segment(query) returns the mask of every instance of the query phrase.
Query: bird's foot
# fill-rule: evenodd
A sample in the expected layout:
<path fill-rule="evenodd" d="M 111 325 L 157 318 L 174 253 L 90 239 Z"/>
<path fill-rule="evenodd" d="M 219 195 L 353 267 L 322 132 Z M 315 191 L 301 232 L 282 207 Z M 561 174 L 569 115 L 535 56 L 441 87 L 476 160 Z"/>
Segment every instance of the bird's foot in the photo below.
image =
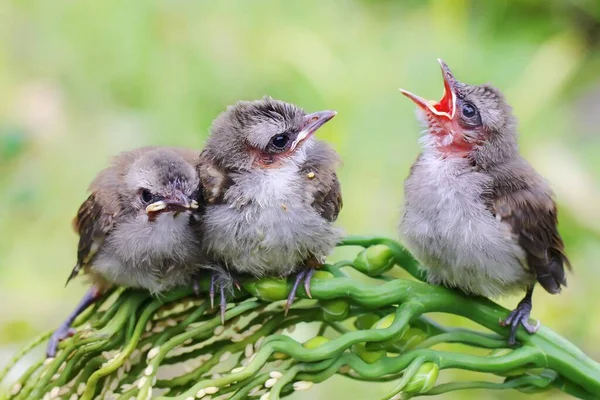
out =
<path fill-rule="evenodd" d="M 220 299 L 219 307 L 220 306 L 221 323 L 225 324 L 225 314 L 227 306 L 227 291 L 232 292 L 231 285 L 241 291 L 241 287 L 237 279 L 228 274 L 225 275 L 223 272 L 212 272 L 209 293 L 211 308 L 214 308 L 215 296 L 218 289 L 219 293 Z"/>
<path fill-rule="evenodd" d="M 94 303 L 102 294 L 102 290 L 96 286 L 92 286 L 86 293 L 74 310 L 69 315 L 66 319 L 51 336 L 46 350 L 46 354 L 48 358 L 55 357 L 59 342 L 69 337 L 73 336 L 76 332 L 71 326 L 77 317 L 79 315 L 90 305 Z"/>
<path fill-rule="evenodd" d="M 537 321 L 536 325 L 531 325 L 529 322 L 530 313 L 532 308 L 531 296 L 526 296 L 509 315 L 506 319 L 498 321 L 501 326 L 510 326 L 510 335 L 507 343 L 512 346 L 517 345 L 516 336 L 517 330 L 520 324 L 529 334 L 533 334 L 537 332 L 540 326 L 540 320 Z"/>
<path fill-rule="evenodd" d="M 60 341 L 73 336 L 77 331 L 69 325 L 71 324 L 65 324 L 63 323 L 54 331 L 49 340 L 47 347 L 46 354 L 48 358 L 52 358 L 56 356 L 57 351 Z"/>
<path fill-rule="evenodd" d="M 293 287 L 288 296 L 285 308 L 285 314 L 287 317 L 287 314 L 296 297 L 297 292 L 300 282 L 303 281 L 306 294 L 309 298 L 313 298 L 312 297 L 310 289 L 310 285 L 312 277 L 316 270 L 316 267 L 309 267 L 304 269 L 297 274 Z"/>
<path fill-rule="evenodd" d="M 200 284 L 201 274 L 198 274 L 198 276 L 194 276 L 192 280 L 192 289 L 195 296 L 199 297 L 201 293 Z M 214 280 L 218 279 L 217 274 L 213 274 L 211 277 L 211 287 L 213 290 L 213 296 L 211 300 L 211 305 L 214 301 L 214 287 L 215 283 Z M 241 286 L 239 282 L 236 278 L 232 277 L 231 276 L 231 280 L 233 285 L 237 290 L 241 290 Z"/>

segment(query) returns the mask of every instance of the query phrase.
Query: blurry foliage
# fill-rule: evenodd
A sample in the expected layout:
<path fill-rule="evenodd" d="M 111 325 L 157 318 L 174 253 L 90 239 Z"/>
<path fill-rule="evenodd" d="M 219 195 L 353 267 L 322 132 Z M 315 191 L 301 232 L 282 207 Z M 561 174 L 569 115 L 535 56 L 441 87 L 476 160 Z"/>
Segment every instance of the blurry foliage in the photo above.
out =
<path fill-rule="evenodd" d="M 0 160 L 6 162 L 11 160 L 17 157 L 22 154 L 25 148 L 26 144 L 26 139 L 23 131 L 15 128 L 0 129 Z"/>
<path fill-rule="evenodd" d="M 561 297 L 538 292 L 534 298 L 534 315 L 599 360 L 600 350 L 594 343 L 600 332 L 596 304 L 600 304 L 600 292 L 595 288 L 600 272 L 595 266 L 600 256 L 600 209 L 596 206 L 600 193 L 600 73 L 600 6 L 597 0 L 561 0 L 469 1 L 465 0 L 397 1 L 355 0 L 284 2 L 272 0 L 215 2 L 184 0 L 130 1 L 10 0 L 0 3 L 0 269 L 0 305 L 0 326 L 16 319 L 30 321 L 37 332 L 57 325 L 85 289 L 76 285 L 65 290 L 62 285 L 75 259 L 76 238 L 69 224 L 93 176 L 115 152 L 147 144 L 181 145 L 200 149 L 213 116 L 238 99 L 255 99 L 266 94 L 296 103 L 310 111 L 333 107 L 340 115 L 319 134 L 339 151 L 345 162 L 341 174 L 345 207 L 338 222 L 349 233 L 375 233 L 394 237 L 402 198 L 402 182 L 418 153 L 418 127 L 411 104 L 396 92 L 401 86 L 431 99 L 443 92 L 436 57 L 444 58 L 459 79 L 474 83 L 490 82 L 502 89 L 519 118 L 521 151 L 554 186 L 560 208 L 560 225 L 575 271 Z M 371 392 L 344 381 L 344 387 L 359 395 Z M 4 344 L 16 338 L 0 337 L 0 361 Z M 516 298 L 503 302 L 512 307 Z"/>

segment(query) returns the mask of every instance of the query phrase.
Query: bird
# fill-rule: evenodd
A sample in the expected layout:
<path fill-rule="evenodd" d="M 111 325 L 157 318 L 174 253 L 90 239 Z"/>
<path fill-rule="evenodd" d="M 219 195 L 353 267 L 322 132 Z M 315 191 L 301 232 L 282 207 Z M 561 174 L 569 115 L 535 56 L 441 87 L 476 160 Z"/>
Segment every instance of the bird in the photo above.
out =
<path fill-rule="evenodd" d="M 335 111 L 326 110 L 307 114 L 298 106 L 266 96 L 259 100 L 241 101 L 229 107 L 214 120 L 197 168 L 206 205 L 203 221 L 203 247 L 217 273 L 216 286 L 220 286 L 222 307 L 227 306 L 223 289 L 230 274 L 239 275 L 282 277 L 297 274 L 285 307 L 286 314 L 295 298 L 299 284 L 303 281 L 306 293 L 311 298 L 310 283 L 314 271 L 322 266 L 327 256 L 343 236 L 342 230 L 334 225 L 343 204 L 340 185 L 336 171 L 341 162 L 337 153 L 327 144 L 314 138 L 313 134 L 336 115 Z M 215 289 L 211 289 L 212 302 Z"/>
<path fill-rule="evenodd" d="M 538 330 L 540 323 L 534 325 L 529 322 L 534 288 L 537 282 L 549 293 L 556 294 L 566 285 L 565 268 L 571 269 L 557 225 L 557 208 L 550 184 L 520 155 L 517 140 L 517 123 L 512 111 L 500 90 L 488 84 L 472 85 L 458 81 L 444 62 L 440 61 L 444 84 L 444 93 L 440 102 L 430 101 L 400 88 L 402 93 L 416 103 L 418 118 L 425 127 L 421 142 L 423 148 L 404 183 L 404 205 L 399 230 L 404 243 L 425 269 L 429 282 L 459 289 L 468 294 L 489 297 L 497 297 L 525 291 L 525 295 L 514 310 L 499 324 L 510 328 L 508 343 L 515 346 L 517 329 L 521 325 L 531 335 Z"/>
<path fill-rule="evenodd" d="M 52 335 L 47 347 L 47 357 L 55 357 L 59 341 L 75 333 L 71 326 L 76 317 L 99 298 L 109 288 L 115 285 L 144 289 L 156 295 L 178 286 L 189 285 L 196 274 L 202 259 L 200 229 L 202 202 L 198 197 L 200 193 L 199 180 L 195 167 L 200 152 L 181 148 L 157 147 L 145 147 L 121 153 L 114 157 L 110 166 L 99 172 L 89 187 L 90 194 L 80 207 L 73 221 L 74 230 L 79 236 L 76 264 L 67 280 L 67 284 L 83 270 L 92 285 L 75 309 Z"/>

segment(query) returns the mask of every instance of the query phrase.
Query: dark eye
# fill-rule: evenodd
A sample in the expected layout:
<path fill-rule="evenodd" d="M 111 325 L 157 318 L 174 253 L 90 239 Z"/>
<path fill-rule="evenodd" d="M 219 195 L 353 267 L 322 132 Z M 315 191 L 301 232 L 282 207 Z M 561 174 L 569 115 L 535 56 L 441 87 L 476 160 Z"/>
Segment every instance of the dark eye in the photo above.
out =
<path fill-rule="evenodd" d="M 465 118 L 472 118 L 476 116 L 477 114 L 477 109 L 472 104 L 468 103 L 464 103 L 462 106 L 462 113 Z"/>
<path fill-rule="evenodd" d="M 287 144 L 289 140 L 288 136 L 284 134 L 280 134 L 275 136 L 274 136 L 271 141 L 272 145 L 276 148 L 279 149 L 283 149 Z"/>
<path fill-rule="evenodd" d="M 140 192 L 140 197 L 143 203 L 151 203 L 153 199 L 153 195 L 152 194 L 149 190 L 145 189 L 141 189 Z"/>

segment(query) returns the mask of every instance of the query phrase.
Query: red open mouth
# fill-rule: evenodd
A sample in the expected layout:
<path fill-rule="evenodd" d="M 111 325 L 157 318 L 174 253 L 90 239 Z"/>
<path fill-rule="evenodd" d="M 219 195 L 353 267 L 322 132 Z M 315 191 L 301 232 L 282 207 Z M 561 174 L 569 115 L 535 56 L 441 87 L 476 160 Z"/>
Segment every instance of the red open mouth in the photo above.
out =
<path fill-rule="evenodd" d="M 438 102 L 427 100 L 410 92 L 400 88 L 400 92 L 415 102 L 421 108 L 435 115 L 445 117 L 452 120 L 455 114 L 456 106 L 456 96 L 453 87 L 455 80 L 448 66 L 440 59 L 437 59 L 441 66 L 444 83 L 444 93 L 442 99 Z"/>

